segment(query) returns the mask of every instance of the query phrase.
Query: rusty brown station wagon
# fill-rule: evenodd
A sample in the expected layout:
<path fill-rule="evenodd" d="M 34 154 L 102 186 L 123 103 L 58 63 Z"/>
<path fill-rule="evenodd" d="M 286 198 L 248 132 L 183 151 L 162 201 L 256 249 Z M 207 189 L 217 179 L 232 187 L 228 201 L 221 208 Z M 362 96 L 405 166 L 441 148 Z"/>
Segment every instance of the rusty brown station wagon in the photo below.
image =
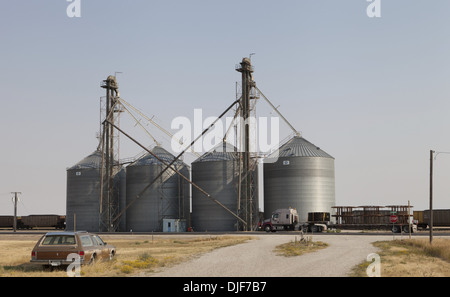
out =
<path fill-rule="evenodd" d="M 79 232 L 50 232 L 45 234 L 36 244 L 31 253 L 31 263 L 44 265 L 47 266 L 53 266 L 68 265 L 73 263 L 74 259 L 79 258 L 81 264 L 90 264 L 100 259 L 112 259 L 116 252 L 115 247 L 104 242 L 98 235 L 81 231 Z"/>

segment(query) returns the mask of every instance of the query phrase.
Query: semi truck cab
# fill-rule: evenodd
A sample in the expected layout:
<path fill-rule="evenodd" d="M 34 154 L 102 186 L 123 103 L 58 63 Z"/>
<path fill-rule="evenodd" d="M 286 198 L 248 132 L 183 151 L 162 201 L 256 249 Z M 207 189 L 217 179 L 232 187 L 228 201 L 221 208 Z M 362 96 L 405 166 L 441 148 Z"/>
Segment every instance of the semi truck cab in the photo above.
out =
<path fill-rule="evenodd" d="M 274 232 L 278 230 L 294 230 L 297 225 L 299 221 L 299 217 L 296 209 L 288 208 L 290 209 L 279 209 L 273 212 L 271 218 L 263 221 L 260 227 L 267 232 Z"/>

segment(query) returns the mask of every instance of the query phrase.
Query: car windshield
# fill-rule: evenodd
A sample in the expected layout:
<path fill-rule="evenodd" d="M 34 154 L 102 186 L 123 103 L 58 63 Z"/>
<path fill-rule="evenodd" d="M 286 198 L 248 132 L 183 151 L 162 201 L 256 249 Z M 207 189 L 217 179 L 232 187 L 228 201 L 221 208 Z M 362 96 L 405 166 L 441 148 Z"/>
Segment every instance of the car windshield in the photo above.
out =
<path fill-rule="evenodd" d="M 73 235 L 47 235 L 44 239 L 42 243 L 42 245 L 70 245 L 75 244 L 75 236 Z"/>

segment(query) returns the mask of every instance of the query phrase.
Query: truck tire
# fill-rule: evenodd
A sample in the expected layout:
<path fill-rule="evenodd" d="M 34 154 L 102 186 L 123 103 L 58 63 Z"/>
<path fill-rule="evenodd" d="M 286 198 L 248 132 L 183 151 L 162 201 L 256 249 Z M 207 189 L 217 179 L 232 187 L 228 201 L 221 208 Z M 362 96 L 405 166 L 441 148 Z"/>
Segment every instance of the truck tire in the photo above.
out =
<path fill-rule="evenodd" d="M 266 225 L 264 228 L 265 231 L 267 232 L 271 232 L 272 230 L 271 226 L 270 225 Z"/>
<path fill-rule="evenodd" d="M 401 233 L 401 228 L 399 226 L 395 225 L 392 227 L 392 232 L 395 233 Z"/>
<path fill-rule="evenodd" d="M 406 226 L 403 226 L 403 232 L 405 233 L 409 233 L 410 230 L 408 225 L 404 225 Z M 412 227 L 411 229 L 411 233 L 413 233 Z"/>

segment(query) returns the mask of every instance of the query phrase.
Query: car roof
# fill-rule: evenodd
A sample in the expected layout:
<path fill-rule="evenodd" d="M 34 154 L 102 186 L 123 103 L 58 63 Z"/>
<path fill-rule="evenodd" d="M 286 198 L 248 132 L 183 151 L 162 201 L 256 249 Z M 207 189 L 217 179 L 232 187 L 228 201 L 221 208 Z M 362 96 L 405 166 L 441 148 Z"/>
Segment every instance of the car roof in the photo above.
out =
<path fill-rule="evenodd" d="M 48 232 L 44 235 L 46 236 L 51 235 L 70 235 L 81 234 L 86 233 L 86 234 L 89 232 L 85 231 L 75 231 L 77 232 L 69 231 L 62 231 L 58 232 Z"/>

